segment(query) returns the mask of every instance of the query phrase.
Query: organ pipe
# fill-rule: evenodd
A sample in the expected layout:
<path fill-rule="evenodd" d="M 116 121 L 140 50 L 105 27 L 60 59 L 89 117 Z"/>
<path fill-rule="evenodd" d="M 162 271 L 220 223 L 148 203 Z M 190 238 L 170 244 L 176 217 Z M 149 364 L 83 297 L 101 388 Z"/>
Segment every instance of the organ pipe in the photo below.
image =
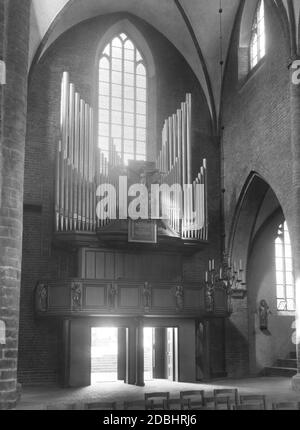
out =
<path fill-rule="evenodd" d="M 92 107 L 83 100 L 70 81 L 69 74 L 64 71 L 62 79 L 61 90 L 60 132 L 55 161 L 55 228 L 57 232 L 79 231 L 86 232 L 92 232 L 103 227 L 111 221 L 111 213 L 107 214 L 107 219 L 97 219 L 96 214 L 96 195 L 97 187 L 104 183 L 113 184 L 118 191 L 119 176 L 123 175 L 123 164 L 122 159 L 116 148 L 113 140 L 110 141 L 108 155 L 104 155 L 94 138 L 94 113 Z M 167 203 L 163 213 L 167 214 L 169 224 L 176 235 L 184 239 L 208 241 L 207 173 L 207 164 L 205 159 L 197 175 L 193 178 L 192 161 L 192 96 L 188 93 L 180 108 L 164 122 L 162 133 L 162 145 L 156 161 L 156 166 L 161 176 L 161 182 L 170 186 L 178 183 L 184 189 L 185 184 L 190 186 L 190 192 L 185 194 L 187 204 L 183 215 L 180 210 L 183 205 L 183 196 L 175 194 Z M 123 198 L 117 194 L 117 201 Z M 162 197 L 163 202 L 167 196 Z"/>

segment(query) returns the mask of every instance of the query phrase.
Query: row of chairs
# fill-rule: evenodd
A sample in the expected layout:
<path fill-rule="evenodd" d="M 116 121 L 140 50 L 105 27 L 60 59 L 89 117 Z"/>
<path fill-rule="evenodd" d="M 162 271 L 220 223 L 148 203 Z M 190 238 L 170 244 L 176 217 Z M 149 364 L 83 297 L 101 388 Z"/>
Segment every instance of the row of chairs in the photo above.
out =
<path fill-rule="evenodd" d="M 204 390 L 188 391 L 181 391 L 179 399 L 171 399 L 169 392 L 159 393 L 146 393 L 144 400 L 131 402 L 124 402 L 123 407 L 124 410 L 223 410 L 268 410 L 268 404 L 266 396 L 262 395 L 239 395 L 238 389 L 219 389 L 213 391 L 213 396 L 207 397 Z M 48 410 L 60 409 L 71 410 L 79 409 L 88 410 L 117 410 L 117 402 L 91 402 L 93 401 L 82 404 L 75 403 L 69 404 L 52 405 L 46 406 Z M 283 402 L 272 404 L 272 410 L 300 410 L 300 402 Z"/>
<path fill-rule="evenodd" d="M 204 391 L 184 391 L 180 393 L 180 399 L 170 399 L 170 393 L 157 393 L 145 394 L 145 402 L 152 400 L 152 407 L 156 409 L 175 410 L 173 409 L 190 410 L 267 410 L 268 406 L 267 397 L 263 395 L 239 395 L 238 389 L 215 389 L 212 397 L 207 397 Z M 272 403 L 272 410 L 300 410 L 300 402 L 283 402 L 279 403 Z"/>

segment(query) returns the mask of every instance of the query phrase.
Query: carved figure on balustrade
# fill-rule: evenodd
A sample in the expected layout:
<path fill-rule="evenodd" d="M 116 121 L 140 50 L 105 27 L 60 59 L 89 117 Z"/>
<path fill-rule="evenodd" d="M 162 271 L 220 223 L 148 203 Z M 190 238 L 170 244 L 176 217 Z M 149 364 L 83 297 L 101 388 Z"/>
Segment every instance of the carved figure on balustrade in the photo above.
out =
<path fill-rule="evenodd" d="M 45 283 L 41 282 L 39 282 L 36 287 L 35 298 L 36 311 L 39 312 L 46 312 L 48 307 L 48 287 Z"/>
<path fill-rule="evenodd" d="M 205 293 L 206 301 L 206 310 L 209 314 L 210 313 L 214 311 L 214 290 L 213 286 L 209 285 L 207 285 L 206 288 L 206 295 Z"/>
<path fill-rule="evenodd" d="M 182 311 L 184 307 L 184 290 L 182 286 L 177 286 L 175 292 L 176 301 L 176 305 L 177 311 Z"/>
<path fill-rule="evenodd" d="M 109 309 L 111 310 L 115 309 L 116 305 L 117 292 L 117 288 L 114 284 L 110 284 L 108 288 L 108 301 Z"/>
<path fill-rule="evenodd" d="M 71 291 L 72 297 L 72 309 L 76 311 L 78 311 L 82 309 L 82 283 L 78 282 L 74 282 L 72 285 Z"/>
<path fill-rule="evenodd" d="M 151 307 L 152 295 L 152 289 L 151 285 L 147 282 L 145 282 L 143 291 L 144 307 L 145 311 L 149 311 Z"/>

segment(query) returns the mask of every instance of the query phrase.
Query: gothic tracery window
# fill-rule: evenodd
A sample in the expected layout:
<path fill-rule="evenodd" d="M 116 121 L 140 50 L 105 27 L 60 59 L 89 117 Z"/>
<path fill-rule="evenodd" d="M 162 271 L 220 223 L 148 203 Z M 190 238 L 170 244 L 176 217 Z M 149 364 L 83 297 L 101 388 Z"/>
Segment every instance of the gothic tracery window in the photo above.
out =
<path fill-rule="evenodd" d="M 295 311 L 295 292 L 292 257 L 292 252 L 289 231 L 286 221 L 283 224 L 279 226 L 278 235 L 275 242 L 276 270 L 277 298 L 277 311 Z"/>
<path fill-rule="evenodd" d="M 99 65 L 99 119 L 98 124 L 99 146 L 104 155 L 109 158 L 110 145 L 113 144 L 125 164 L 130 160 L 146 160 L 147 128 L 147 72 L 145 63 L 141 53 L 130 39 L 124 32 L 113 38 L 105 48 L 100 58 Z"/>
<path fill-rule="evenodd" d="M 255 15 L 251 34 L 250 49 L 250 61 L 251 69 L 254 68 L 265 55 L 266 51 L 265 30 L 265 13 L 264 0 L 260 0 L 257 7 Z"/>

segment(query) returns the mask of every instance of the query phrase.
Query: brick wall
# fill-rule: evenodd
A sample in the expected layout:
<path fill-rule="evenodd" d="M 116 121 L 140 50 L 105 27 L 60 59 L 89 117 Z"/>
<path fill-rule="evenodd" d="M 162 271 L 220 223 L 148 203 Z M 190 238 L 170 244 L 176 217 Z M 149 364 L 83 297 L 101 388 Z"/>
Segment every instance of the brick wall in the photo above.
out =
<path fill-rule="evenodd" d="M 161 132 L 164 119 L 176 111 L 188 91 L 193 93 L 194 170 L 198 169 L 204 157 L 208 158 L 209 172 L 209 192 L 211 196 L 209 209 L 211 230 L 210 242 L 204 252 L 186 260 L 184 267 L 184 275 L 187 280 L 202 280 L 208 260 L 219 247 L 219 218 L 219 148 L 216 140 L 211 138 L 211 125 L 209 111 L 201 88 L 195 76 L 181 55 L 163 36 L 142 20 L 123 14 L 116 14 L 96 18 L 80 24 L 63 35 L 48 50 L 39 63 L 31 70 L 30 77 L 28 108 L 28 119 L 25 166 L 25 190 L 24 241 L 22 274 L 19 377 L 22 383 L 41 382 L 57 382 L 59 352 L 58 327 L 49 323 L 42 323 L 34 319 L 33 304 L 33 292 L 38 279 L 51 279 L 76 275 L 76 256 L 51 247 L 54 221 L 53 216 L 54 162 L 59 129 L 60 97 L 60 85 L 63 71 L 68 71 L 76 89 L 86 101 L 92 104 L 94 97 L 96 54 L 101 37 L 113 24 L 125 17 L 131 20 L 143 35 L 150 47 L 155 61 L 157 88 L 157 102 L 155 108 L 157 112 L 157 143 L 161 141 Z"/>
<path fill-rule="evenodd" d="M 261 175 L 274 191 L 288 219 L 290 215 L 291 201 L 292 161 L 290 135 L 290 116 L 289 73 L 287 67 L 289 51 L 280 22 L 272 6 L 266 5 L 267 55 L 258 68 L 245 79 L 239 81 L 238 47 L 239 25 L 235 29 L 225 77 L 224 94 L 223 124 L 225 128 L 223 144 L 225 160 L 224 164 L 225 184 L 225 219 L 227 238 L 228 243 L 232 223 L 239 198 L 243 187 L 250 173 L 254 171 Z M 248 329 L 248 307 L 247 298 L 242 301 L 236 301 L 234 305 L 234 314 L 227 327 L 227 367 L 230 376 L 239 376 L 249 372 Z M 249 243 L 243 244 L 246 254 Z M 241 241 L 241 237 L 235 239 Z"/>
<path fill-rule="evenodd" d="M 0 410 L 13 407 L 17 398 L 17 365 L 20 281 L 21 275 L 21 257 L 23 224 L 22 220 L 23 210 L 23 187 L 24 165 L 26 118 L 27 76 L 30 0 L 11 0 L 7 5 L 7 25 L 6 29 L 7 50 L 5 58 L 7 67 L 7 84 L 4 89 L 3 112 L 3 132 L 0 149 L 2 157 L 1 174 L 2 178 L 1 185 L 2 194 L 0 212 L 0 318 L 6 323 L 6 345 L 0 345 Z"/>

